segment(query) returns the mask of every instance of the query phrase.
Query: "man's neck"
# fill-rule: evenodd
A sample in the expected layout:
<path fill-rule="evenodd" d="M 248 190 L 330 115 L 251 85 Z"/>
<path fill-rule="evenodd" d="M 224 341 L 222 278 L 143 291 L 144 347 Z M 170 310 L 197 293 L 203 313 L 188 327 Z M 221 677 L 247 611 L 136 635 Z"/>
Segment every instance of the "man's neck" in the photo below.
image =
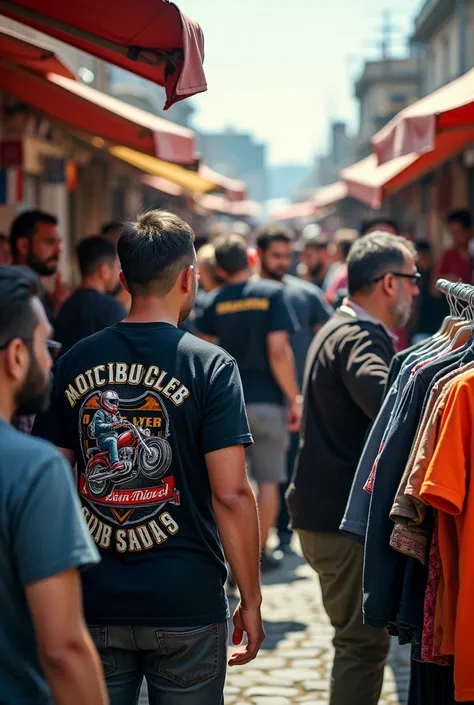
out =
<path fill-rule="evenodd" d="M 354 303 L 357 306 L 364 309 L 372 318 L 384 324 L 387 328 L 391 328 L 395 325 L 389 312 L 385 308 L 381 306 L 370 297 L 360 296 L 349 296 L 347 299 L 348 304 Z"/>
<path fill-rule="evenodd" d="M 96 291 L 102 294 L 107 294 L 106 288 L 103 282 L 100 278 L 93 276 L 89 276 L 87 277 L 83 277 L 80 284 L 79 288 L 86 289 L 91 289 Z"/>
<path fill-rule="evenodd" d="M 268 274 L 265 270 L 261 269 L 259 272 L 259 278 L 264 279 L 281 283 L 283 283 L 285 275 L 283 277 L 279 278 L 272 277 L 272 276 Z"/>
<path fill-rule="evenodd" d="M 8 423 L 11 423 L 15 412 L 15 407 L 12 395 L 8 393 L 7 387 L 2 385 L 4 391 L 0 395 L 0 418 Z"/>
<path fill-rule="evenodd" d="M 178 327 L 179 315 L 179 310 L 171 306 L 167 301 L 153 297 L 133 297 L 130 309 L 128 316 L 124 319 L 124 323 L 156 323 L 160 322 L 169 323 Z"/>
<path fill-rule="evenodd" d="M 235 273 L 237 274 L 228 275 L 226 279 L 226 283 L 229 284 L 242 283 L 248 281 L 252 275 L 251 271 L 248 269 Z"/>

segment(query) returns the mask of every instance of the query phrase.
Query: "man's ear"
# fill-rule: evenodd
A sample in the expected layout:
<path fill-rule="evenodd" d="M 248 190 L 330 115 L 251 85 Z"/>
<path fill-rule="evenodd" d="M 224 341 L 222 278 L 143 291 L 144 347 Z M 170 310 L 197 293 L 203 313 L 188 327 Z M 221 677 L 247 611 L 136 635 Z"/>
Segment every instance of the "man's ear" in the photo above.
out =
<path fill-rule="evenodd" d="M 5 352 L 6 371 L 9 377 L 17 382 L 24 380 L 29 363 L 29 353 L 24 343 L 20 338 L 12 340 Z"/>
<path fill-rule="evenodd" d="M 228 275 L 226 271 L 219 267 L 217 267 L 216 272 L 217 276 L 223 281 L 227 281 Z"/>
<path fill-rule="evenodd" d="M 26 258 L 29 252 L 30 246 L 29 240 L 27 236 L 19 238 L 16 242 L 16 250 L 19 255 L 24 259 Z"/>
<path fill-rule="evenodd" d="M 124 275 L 123 271 L 120 271 L 119 277 L 120 283 L 127 293 L 131 294 L 130 289 Z"/>
<path fill-rule="evenodd" d="M 189 266 L 183 271 L 182 280 L 182 286 L 184 290 L 188 293 L 192 290 L 195 276 L 196 268 L 193 264 Z"/>

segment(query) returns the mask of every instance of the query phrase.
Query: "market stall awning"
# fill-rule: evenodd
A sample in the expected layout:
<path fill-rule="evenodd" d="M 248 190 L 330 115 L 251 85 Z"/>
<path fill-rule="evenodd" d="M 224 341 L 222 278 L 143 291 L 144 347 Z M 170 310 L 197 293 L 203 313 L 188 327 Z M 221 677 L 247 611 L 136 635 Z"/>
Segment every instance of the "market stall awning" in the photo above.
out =
<path fill-rule="evenodd" d="M 206 90 L 207 86 L 202 64 L 204 59 L 204 40 L 202 31 L 199 25 L 182 14 L 176 4 L 164 0 L 0 0 L 0 13 L 86 52 L 165 87 L 167 98 L 165 109 L 182 99 Z"/>
<path fill-rule="evenodd" d="M 307 219 L 316 218 L 321 216 L 321 211 L 314 200 L 299 202 L 290 204 L 277 209 L 271 214 L 272 220 L 285 221 L 291 221 L 301 219 Z"/>
<path fill-rule="evenodd" d="M 222 187 L 228 200 L 233 201 L 242 201 L 246 200 L 247 192 L 247 188 L 245 182 L 230 178 L 217 172 L 202 164 L 199 169 L 199 173 L 204 177 L 214 181 Z"/>
<path fill-rule="evenodd" d="M 441 135 L 455 131 L 469 130 L 474 124 L 474 69 L 401 111 L 382 129 L 372 139 L 372 145 L 381 165 L 391 159 L 414 152 L 421 154 L 436 148 Z"/>
<path fill-rule="evenodd" d="M 179 166 L 136 151 L 123 146 L 109 147 L 109 152 L 115 157 L 125 162 L 151 176 L 161 177 L 183 188 L 192 193 L 204 193 L 218 188 L 218 184 L 209 180 L 205 179 L 197 173 Z"/>
<path fill-rule="evenodd" d="M 181 197 L 187 195 L 186 189 L 162 177 L 145 174 L 142 179 L 142 183 L 146 186 L 163 194 L 170 196 Z"/>
<path fill-rule="evenodd" d="M 27 39 L 16 33 L 4 28 L 0 28 L 0 58 L 25 69 L 42 75 L 46 75 L 52 72 L 68 79 L 75 80 L 75 74 L 63 59 L 52 48 L 41 42 L 34 40 Z"/>
<path fill-rule="evenodd" d="M 4 91 L 77 130 L 93 136 L 99 136 L 114 144 L 125 145 L 137 150 L 153 155 L 165 160 L 185 164 L 193 164 L 195 157 L 195 141 L 193 132 L 128 104 L 76 81 L 54 74 L 43 77 L 24 70 L 7 61 L 0 59 L 0 90 Z"/>
<path fill-rule="evenodd" d="M 206 194 L 198 198 L 199 205 L 209 212 L 217 213 L 237 217 L 241 217 L 258 218 L 262 212 L 262 208 L 260 204 L 254 201 L 247 200 L 239 201 L 233 201 L 228 199 L 225 195 L 211 194 Z"/>
<path fill-rule="evenodd" d="M 467 131 L 457 132 L 440 136 L 435 149 L 420 156 L 416 154 L 404 155 L 381 165 L 377 164 L 377 156 L 373 154 L 359 162 L 341 171 L 341 175 L 348 188 L 349 195 L 373 208 L 380 208 L 383 200 L 420 179 L 469 146 L 474 142 L 474 127 Z"/>
<path fill-rule="evenodd" d="M 314 201 L 318 207 L 326 207 L 344 200 L 348 195 L 348 190 L 346 184 L 342 180 L 318 189 L 314 197 Z"/>

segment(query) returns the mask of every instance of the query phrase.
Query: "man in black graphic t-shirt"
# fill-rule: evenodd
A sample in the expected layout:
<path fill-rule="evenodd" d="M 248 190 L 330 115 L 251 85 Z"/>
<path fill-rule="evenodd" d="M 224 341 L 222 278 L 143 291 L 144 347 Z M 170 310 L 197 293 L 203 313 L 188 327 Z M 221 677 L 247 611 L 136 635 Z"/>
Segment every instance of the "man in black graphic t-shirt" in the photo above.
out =
<path fill-rule="evenodd" d="M 61 308 L 58 315 L 55 327 L 56 338 L 63 345 L 63 353 L 70 349 L 79 341 L 125 318 L 125 310 L 122 304 L 112 295 L 117 291 L 119 284 L 120 265 L 114 244 L 101 237 L 93 236 L 81 241 L 76 248 L 76 252 L 82 279 L 79 286 Z"/>
<path fill-rule="evenodd" d="M 252 477 L 258 485 L 258 499 L 263 547 L 265 548 L 269 532 L 277 519 L 280 500 L 280 484 L 286 480 L 286 454 L 289 443 L 289 430 L 298 431 L 301 414 L 301 402 L 293 353 L 288 336 L 299 328 L 293 309 L 286 298 L 284 287 L 279 283 L 261 280 L 252 276 L 249 265 L 246 242 L 240 235 L 231 234 L 219 237 L 215 242 L 216 259 L 219 273 L 225 280 L 224 286 L 212 293 L 197 326 L 201 334 L 209 340 L 215 340 L 236 359 L 242 379 L 246 404 L 254 445 L 249 451 Z M 274 569 L 279 564 L 270 553 L 264 551 L 262 558 L 262 572 Z"/>
<path fill-rule="evenodd" d="M 137 703 L 140 682 L 145 675 L 151 699 L 167 704 L 217 705 L 221 704 L 226 667 L 228 605 L 225 594 L 226 567 L 221 542 L 241 592 L 242 602 L 234 614 L 234 643 L 239 644 L 245 631 L 249 642 L 244 652 L 231 658 L 230 664 L 244 664 L 256 656 L 263 638 L 258 562 L 259 546 L 256 504 L 245 471 L 245 447 L 252 443 L 236 361 L 223 350 L 177 328 L 193 306 L 197 286 L 196 259 L 191 228 L 172 213 L 151 210 L 125 226 L 118 247 L 123 272 L 122 282 L 133 298 L 127 319 L 82 341 L 60 359 L 55 368 L 52 409 L 36 421 L 35 432 L 57 444 L 77 467 L 78 489 L 84 515 L 103 562 L 83 578 L 85 615 L 103 662 L 112 705 Z M 119 421 L 111 423 L 115 443 L 102 442 L 100 416 L 105 395 Z"/>

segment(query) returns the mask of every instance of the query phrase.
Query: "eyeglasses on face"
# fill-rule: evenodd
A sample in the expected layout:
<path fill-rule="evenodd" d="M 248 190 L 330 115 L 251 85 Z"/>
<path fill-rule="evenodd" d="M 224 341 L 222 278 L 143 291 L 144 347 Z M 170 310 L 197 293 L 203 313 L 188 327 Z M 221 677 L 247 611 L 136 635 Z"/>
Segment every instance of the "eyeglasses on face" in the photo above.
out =
<path fill-rule="evenodd" d="M 372 279 L 370 283 L 377 283 L 381 281 L 389 274 L 397 278 L 405 278 L 411 280 L 412 286 L 417 286 L 421 277 L 421 273 L 417 272 L 411 274 L 396 272 L 387 272 L 382 275 L 376 278 Z"/>
<path fill-rule="evenodd" d="M 43 339 L 37 339 L 46 344 L 48 350 L 52 355 L 56 354 L 60 352 L 62 348 L 62 344 L 58 342 L 53 340 Z M 0 345 L 0 350 L 5 350 L 11 343 L 11 342 L 17 338 L 17 336 L 15 336 L 4 343 Z M 33 342 L 34 338 L 21 338 L 22 342 L 26 343 L 29 342 Z"/>

